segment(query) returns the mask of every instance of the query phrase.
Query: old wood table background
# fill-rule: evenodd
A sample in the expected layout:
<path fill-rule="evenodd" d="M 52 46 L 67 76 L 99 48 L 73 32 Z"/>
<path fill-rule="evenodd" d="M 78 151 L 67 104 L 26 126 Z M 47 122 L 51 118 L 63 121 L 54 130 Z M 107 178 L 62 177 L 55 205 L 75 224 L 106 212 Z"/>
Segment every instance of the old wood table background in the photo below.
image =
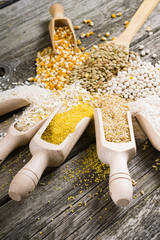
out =
<path fill-rule="evenodd" d="M 6 240 L 27 239 L 54 239 L 59 240 L 66 239 L 70 240 L 81 239 L 87 240 L 95 239 L 99 240 L 102 239 L 113 240 L 117 239 L 150 240 L 160 239 L 160 170 L 155 171 L 152 166 L 160 155 L 150 144 L 145 149 L 142 143 L 137 142 L 137 155 L 129 164 L 129 169 L 132 177 L 137 183 L 134 189 L 134 196 L 137 195 L 132 201 L 128 207 L 122 209 L 115 206 L 108 193 L 108 178 L 100 183 L 92 181 L 86 189 L 84 181 L 74 182 L 72 178 L 67 181 L 63 178 L 65 169 L 71 169 L 72 172 L 77 168 L 76 161 L 81 158 L 82 153 L 85 155 L 90 144 L 95 142 L 95 138 L 89 138 L 84 134 L 74 148 L 63 165 L 55 169 L 51 168 L 46 170 L 41 180 L 45 185 L 38 185 L 34 192 L 29 195 L 23 202 L 16 202 L 10 199 L 8 195 L 8 188 L 13 176 L 18 172 L 31 157 L 28 146 L 22 147 L 13 152 L 6 160 L 0 168 L 0 239 Z M 0 50 L 1 84 L 3 90 L 8 89 L 12 82 L 25 82 L 27 78 L 35 75 L 35 59 L 37 51 L 41 50 L 51 44 L 48 29 L 48 24 L 50 19 L 49 8 L 55 1 L 47 0 L 21 0 L 9 5 L 8 4 L 15 1 L 0 1 L 0 22 Z M 97 36 L 98 32 L 103 34 L 108 31 L 111 33 L 110 39 L 114 36 L 120 35 L 124 28 L 124 22 L 131 19 L 133 15 L 142 2 L 141 0 L 134 0 L 130 1 L 126 0 L 93 0 L 83 0 L 79 1 L 73 0 L 60 0 L 59 3 L 63 4 L 66 16 L 71 18 L 74 25 L 80 25 L 81 29 L 76 32 L 78 38 L 79 34 L 83 32 L 87 32 L 90 28 L 82 23 L 84 18 L 90 18 L 94 23 L 93 31 L 94 35 L 88 38 L 82 40 L 84 46 L 88 49 L 94 44 L 100 43 L 100 39 Z M 139 45 L 143 44 L 146 49 L 150 49 L 151 53 L 142 59 L 155 63 L 160 57 L 160 4 L 159 4 L 132 41 L 131 49 L 137 51 Z M 13 121 L 13 113 L 1 118 L 1 126 L 0 131 L 5 132 L 8 127 Z M 114 19 L 111 18 L 111 14 L 121 11 L 123 15 Z M 149 26 L 152 28 L 153 35 L 149 36 L 145 29 Z M 151 57 L 154 52 L 158 56 L 155 61 Z M 144 190 L 144 195 L 140 195 L 140 190 Z M 74 196 L 74 199 L 68 200 L 69 196 Z M 19 114 L 21 110 L 14 113 Z M 81 207 L 79 203 L 82 202 Z"/>

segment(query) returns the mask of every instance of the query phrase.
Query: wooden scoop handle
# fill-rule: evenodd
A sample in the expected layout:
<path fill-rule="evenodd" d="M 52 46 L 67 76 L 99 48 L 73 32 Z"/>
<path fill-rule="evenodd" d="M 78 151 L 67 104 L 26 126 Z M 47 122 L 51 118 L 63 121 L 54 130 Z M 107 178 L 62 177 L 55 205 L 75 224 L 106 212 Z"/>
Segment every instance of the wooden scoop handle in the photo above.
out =
<path fill-rule="evenodd" d="M 159 2 L 159 0 L 144 0 L 141 5 L 136 12 L 132 18 L 129 24 L 124 32 L 118 38 L 124 41 L 125 42 L 126 40 L 129 45 L 131 41 L 137 32 L 154 9 Z"/>
<path fill-rule="evenodd" d="M 23 145 L 24 145 L 22 139 L 22 137 L 20 136 L 13 136 L 8 133 L 7 134 L 0 142 L 0 165 L 10 153 L 17 148 Z"/>
<path fill-rule="evenodd" d="M 34 190 L 37 185 L 40 178 L 43 172 L 47 166 L 48 164 L 48 156 L 46 153 L 42 152 L 37 152 L 32 158 L 16 175 L 13 179 L 10 185 L 9 190 L 9 195 L 13 200 L 18 201 L 19 201 L 25 198 L 30 192 Z"/>
<path fill-rule="evenodd" d="M 115 204 L 121 207 L 124 207 L 128 205 L 132 198 L 133 192 L 133 188 L 132 183 L 128 169 L 127 165 L 127 161 L 123 158 L 119 158 L 114 161 L 111 161 L 110 168 L 109 187 L 109 189 L 111 197 Z"/>
<path fill-rule="evenodd" d="M 50 8 L 49 10 L 52 17 L 55 18 L 63 18 L 64 16 L 64 9 L 62 5 L 60 4 L 53 4 Z"/>

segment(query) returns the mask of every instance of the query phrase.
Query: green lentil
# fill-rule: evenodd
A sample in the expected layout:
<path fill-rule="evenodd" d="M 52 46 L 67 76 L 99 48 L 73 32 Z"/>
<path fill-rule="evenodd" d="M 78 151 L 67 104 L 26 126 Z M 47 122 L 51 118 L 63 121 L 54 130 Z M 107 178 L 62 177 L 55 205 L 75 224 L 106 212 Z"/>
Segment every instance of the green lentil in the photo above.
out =
<path fill-rule="evenodd" d="M 105 84 L 118 73 L 118 72 L 128 68 L 129 67 L 128 58 L 128 54 L 124 46 L 119 45 L 119 46 L 115 45 L 112 41 L 110 43 L 106 41 L 106 43 L 102 44 L 97 48 L 92 48 L 88 57 L 84 63 L 80 66 L 77 67 L 75 66 L 72 72 L 71 78 L 68 80 L 68 84 L 78 81 L 82 86 L 92 93 L 96 92 L 99 90 L 104 91 L 102 90 L 106 90 L 107 85 Z"/>

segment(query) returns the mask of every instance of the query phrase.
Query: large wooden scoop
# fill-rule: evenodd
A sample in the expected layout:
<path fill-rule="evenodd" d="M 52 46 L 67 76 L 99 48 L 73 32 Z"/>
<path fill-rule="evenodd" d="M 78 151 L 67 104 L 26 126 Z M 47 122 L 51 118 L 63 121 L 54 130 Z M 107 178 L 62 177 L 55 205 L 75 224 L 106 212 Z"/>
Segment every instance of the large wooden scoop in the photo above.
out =
<path fill-rule="evenodd" d="M 25 106 L 31 103 L 27 100 L 23 98 L 19 98 L 17 97 L 15 98 L 7 99 L 1 102 L 0 103 L 0 116 L 4 115 L 4 114 L 8 113 L 17 109 Z"/>
<path fill-rule="evenodd" d="M 115 40 L 111 41 L 115 43 L 115 44 L 122 45 L 129 51 L 129 46 L 133 38 L 137 32 L 140 28 L 151 13 L 159 2 L 159 0 L 144 0 L 139 8 L 136 12 L 134 16 L 132 18 L 128 26 L 127 27 L 120 36 L 118 36 Z M 131 2 L 130 4 L 132 4 Z"/>
<path fill-rule="evenodd" d="M 56 167 L 62 164 L 65 160 L 71 150 L 82 134 L 92 118 L 87 117 L 83 118 L 77 125 L 75 131 L 71 134 L 59 145 L 52 144 L 41 139 L 43 133 L 59 109 L 56 109 L 33 138 L 30 143 L 30 150 L 33 156 L 31 160 L 19 171 L 12 181 L 10 185 L 9 191 L 9 195 L 14 201 L 19 201 L 26 197 L 30 192 L 34 190 L 43 172 L 47 166 L 52 167 Z"/>
<path fill-rule="evenodd" d="M 55 31 L 55 27 L 61 27 L 68 26 L 71 30 L 73 35 L 74 43 L 74 51 L 76 54 L 77 50 L 77 43 L 76 38 L 72 24 L 71 20 L 69 18 L 65 17 L 64 16 L 64 10 L 62 5 L 60 4 L 53 4 L 50 8 L 49 10 L 52 17 L 52 19 L 49 24 L 49 29 L 52 45 L 54 53 L 57 54 L 55 47 L 54 40 Z"/>
<path fill-rule="evenodd" d="M 28 144 L 31 139 L 43 124 L 46 119 L 44 119 L 42 120 L 36 124 L 28 130 L 26 131 L 20 131 L 15 128 L 15 126 L 16 122 L 15 122 L 10 126 L 6 135 L 0 142 L 0 165 L 10 153 L 17 148 L 25 145 Z"/>
<path fill-rule="evenodd" d="M 136 146 L 134 136 L 132 123 L 131 116 L 130 112 L 127 112 L 129 128 L 130 128 L 130 133 L 131 141 L 124 143 L 114 143 L 106 141 L 105 138 L 102 117 L 101 110 L 97 108 L 95 109 L 94 110 L 95 126 L 96 134 L 96 141 L 97 153 L 99 158 L 103 163 L 108 164 L 110 165 L 109 188 L 110 193 L 111 197 L 115 204 L 121 207 L 124 207 L 128 205 L 132 198 L 133 190 L 132 183 L 128 169 L 127 164 L 127 162 L 135 157 L 136 151 Z"/>
<path fill-rule="evenodd" d="M 150 120 L 146 118 L 143 114 L 139 113 L 135 115 L 135 116 L 139 122 L 144 131 L 154 148 L 158 150 L 159 152 L 160 150 L 160 134 L 153 126 L 153 125 Z"/>

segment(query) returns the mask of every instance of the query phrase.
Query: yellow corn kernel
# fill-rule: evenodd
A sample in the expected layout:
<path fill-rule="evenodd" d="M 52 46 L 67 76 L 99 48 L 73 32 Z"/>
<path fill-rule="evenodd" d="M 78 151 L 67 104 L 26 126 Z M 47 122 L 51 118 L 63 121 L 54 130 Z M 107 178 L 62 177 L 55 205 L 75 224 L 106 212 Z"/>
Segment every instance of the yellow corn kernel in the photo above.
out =
<path fill-rule="evenodd" d="M 75 30 L 79 30 L 80 28 L 81 27 L 76 25 L 74 28 Z"/>
<path fill-rule="evenodd" d="M 90 36 L 90 33 L 86 33 L 85 36 L 88 37 Z"/>
<path fill-rule="evenodd" d="M 101 37 L 102 42 L 103 41 L 107 40 L 106 37 Z"/>
<path fill-rule="evenodd" d="M 86 25 L 87 22 L 86 18 L 85 20 L 84 18 L 83 23 L 85 23 Z"/>
<path fill-rule="evenodd" d="M 80 37 L 83 38 L 85 37 L 85 33 L 81 33 Z"/>
<path fill-rule="evenodd" d="M 81 50 L 82 52 L 85 51 L 85 47 L 81 47 Z"/>
<path fill-rule="evenodd" d="M 114 14 L 111 15 L 112 18 L 116 18 L 116 15 Z"/>
<path fill-rule="evenodd" d="M 87 19 L 87 23 L 91 23 L 92 22 L 91 19 Z"/>
<path fill-rule="evenodd" d="M 118 16 L 122 16 L 122 12 L 118 12 L 117 15 Z"/>
<path fill-rule="evenodd" d="M 43 66 L 45 65 L 44 62 L 41 62 L 40 65 Z"/>
<path fill-rule="evenodd" d="M 79 40 L 77 40 L 77 45 L 81 45 L 82 42 Z"/>
<path fill-rule="evenodd" d="M 89 23 L 90 26 L 94 26 L 94 24 L 92 21 L 90 22 Z"/>
<path fill-rule="evenodd" d="M 105 34 L 106 37 L 109 37 L 110 35 L 109 31 L 108 33 L 107 31 Z"/>
<path fill-rule="evenodd" d="M 91 31 L 90 34 L 91 35 L 93 35 L 95 33 Z"/>
<path fill-rule="evenodd" d="M 97 45 L 93 45 L 94 50 L 95 49 L 98 49 L 98 46 Z"/>

